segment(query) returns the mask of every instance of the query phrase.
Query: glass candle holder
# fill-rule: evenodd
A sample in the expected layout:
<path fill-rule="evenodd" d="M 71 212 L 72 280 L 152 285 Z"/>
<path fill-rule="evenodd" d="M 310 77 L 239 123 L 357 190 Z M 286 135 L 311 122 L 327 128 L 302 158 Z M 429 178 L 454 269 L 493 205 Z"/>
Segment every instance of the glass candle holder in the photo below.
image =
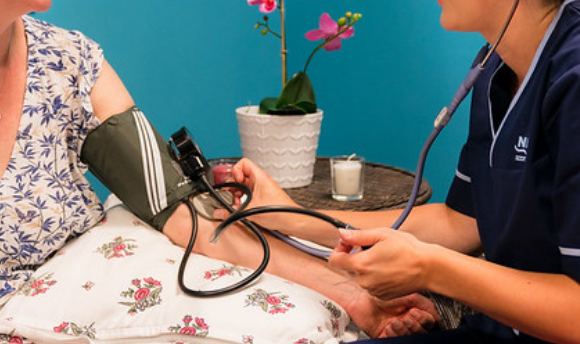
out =
<path fill-rule="evenodd" d="M 214 159 L 209 161 L 211 168 L 211 172 L 210 181 L 213 181 L 213 185 L 233 181 L 233 176 L 232 171 L 233 167 L 239 160 L 232 158 L 222 158 L 220 159 Z"/>
<path fill-rule="evenodd" d="M 330 164 L 332 188 L 332 196 L 335 200 L 344 201 L 355 201 L 363 198 L 364 190 L 364 171 L 365 161 L 363 157 L 357 156 L 349 156 L 343 155 L 330 158 Z"/>

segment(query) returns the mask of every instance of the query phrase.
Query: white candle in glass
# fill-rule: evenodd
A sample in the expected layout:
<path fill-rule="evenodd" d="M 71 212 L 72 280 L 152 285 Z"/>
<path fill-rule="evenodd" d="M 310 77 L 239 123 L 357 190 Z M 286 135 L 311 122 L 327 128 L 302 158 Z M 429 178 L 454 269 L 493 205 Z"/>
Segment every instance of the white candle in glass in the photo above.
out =
<path fill-rule="evenodd" d="M 343 161 L 338 161 L 334 163 L 334 173 L 336 193 L 343 195 L 357 195 L 360 190 L 361 173 L 362 169 L 362 165 L 361 161 L 349 160 Z"/>

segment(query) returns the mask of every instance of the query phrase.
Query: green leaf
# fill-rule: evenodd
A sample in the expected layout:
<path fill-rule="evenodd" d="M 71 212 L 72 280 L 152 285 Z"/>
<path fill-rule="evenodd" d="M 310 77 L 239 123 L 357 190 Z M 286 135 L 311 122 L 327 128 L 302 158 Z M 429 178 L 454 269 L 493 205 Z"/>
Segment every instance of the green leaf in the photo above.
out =
<path fill-rule="evenodd" d="M 260 306 L 264 312 L 267 312 L 268 310 L 268 306 L 267 302 L 263 301 L 264 302 L 260 302 Z"/>
<path fill-rule="evenodd" d="M 306 73 L 302 72 L 298 72 L 288 81 L 281 94 L 276 105 L 277 109 L 292 108 L 298 109 L 306 113 L 312 113 L 316 111 L 316 103 L 314 91 L 310 80 Z"/>
<path fill-rule="evenodd" d="M 270 113 L 270 111 L 275 111 L 276 109 L 276 103 L 278 102 L 278 98 L 272 97 L 266 97 L 268 98 L 264 98 L 260 104 L 260 106 L 259 113 L 266 114 Z"/>
<path fill-rule="evenodd" d="M 162 288 L 157 288 L 159 289 L 155 289 L 152 294 L 153 299 L 157 299 L 162 290 Z"/>
<path fill-rule="evenodd" d="M 317 106 L 314 91 L 310 80 L 306 73 L 302 72 L 298 72 L 287 82 L 278 99 L 272 98 L 265 98 L 260 105 L 260 113 L 264 113 L 280 115 L 292 115 L 313 113 L 317 111 Z"/>
<path fill-rule="evenodd" d="M 78 335 L 82 334 L 83 330 L 83 329 L 79 327 L 79 326 L 74 323 L 70 323 L 71 330 L 72 330 L 75 335 Z"/>

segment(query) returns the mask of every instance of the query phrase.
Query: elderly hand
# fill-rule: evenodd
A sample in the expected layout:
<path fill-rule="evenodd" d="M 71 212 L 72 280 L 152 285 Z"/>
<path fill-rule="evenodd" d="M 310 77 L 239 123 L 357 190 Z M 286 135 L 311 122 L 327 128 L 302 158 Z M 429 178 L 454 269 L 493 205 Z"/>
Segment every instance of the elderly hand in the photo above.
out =
<path fill-rule="evenodd" d="M 352 296 L 352 307 L 348 308 L 350 317 L 357 325 L 361 329 L 368 335 L 373 338 L 392 337 L 420 333 L 425 333 L 431 329 L 441 320 L 434 304 L 427 298 L 419 294 L 414 294 L 390 300 L 382 300 L 372 296 L 365 292 L 361 294 L 354 292 Z"/>
<path fill-rule="evenodd" d="M 397 316 L 393 316 L 383 329 L 379 337 L 391 337 L 407 335 L 419 333 L 425 333 L 432 329 L 441 319 L 434 304 L 427 298 L 419 294 L 412 294 L 407 296 L 387 301 L 385 301 L 385 305 L 401 309 L 401 313 Z"/>

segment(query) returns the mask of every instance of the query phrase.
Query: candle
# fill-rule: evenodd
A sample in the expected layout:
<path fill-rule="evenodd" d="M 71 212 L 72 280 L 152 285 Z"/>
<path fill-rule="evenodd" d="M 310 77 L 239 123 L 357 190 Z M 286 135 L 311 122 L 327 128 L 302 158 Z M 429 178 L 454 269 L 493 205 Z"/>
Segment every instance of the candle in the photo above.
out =
<path fill-rule="evenodd" d="M 233 165 L 223 163 L 221 164 L 215 165 L 212 169 L 213 174 L 214 178 L 214 184 L 220 184 L 231 180 L 232 178 L 232 169 Z"/>
<path fill-rule="evenodd" d="M 333 198 L 340 200 L 358 200 L 362 198 L 363 192 L 363 187 L 364 159 L 360 157 L 350 157 L 350 159 L 343 157 L 336 157 L 331 160 L 333 191 Z"/>

